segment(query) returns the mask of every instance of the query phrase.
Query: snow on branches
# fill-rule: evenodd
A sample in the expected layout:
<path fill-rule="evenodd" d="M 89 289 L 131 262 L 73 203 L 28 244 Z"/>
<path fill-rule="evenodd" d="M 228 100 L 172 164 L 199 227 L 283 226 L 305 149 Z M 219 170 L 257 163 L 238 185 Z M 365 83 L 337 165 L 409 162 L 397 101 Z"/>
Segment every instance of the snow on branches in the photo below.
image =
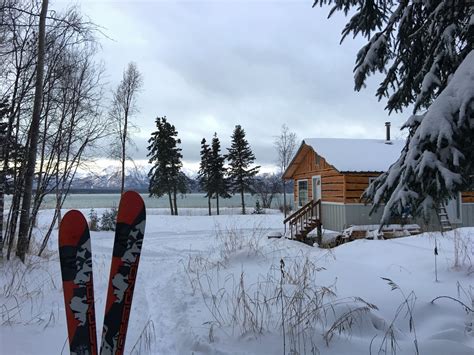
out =
<path fill-rule="evenodd" d="M 327 5 L 331 6 L 329 18 L 336 12 L 341 12 L 350 17 L 342 32 L 342 41 L 350 35 L 364 37 L 368 42 L 358 51 L 354 71 L 355 91 L 364 87 L 368 76 L 378 73 L 383 77 L 376 91 L 377 98 L 387 100 L 386 109 L 390 112 L 413 107 L 413 114 L 403 126 L 409 130 L 409 138 L 397 161 L 369 187 L 363 196 L 370 202 L 374 203 L 374 209 L 385 203 L 382 223 L 386 223 L 392 215 L 410 211 L 415 214 L 421 212 L 428 213 L 433 206 L 454 196 L 460 190 L 473 184 L 467 180 L 473 175 L 474 147 L 473 97 L 474 93 L 474 2 L 470 0 L 408 0 L 402 1 L 380 0 L 314 0 L 313 7 Z"/>
<path fill-rule="evenodd" d="M 474 2 L 466 0 L 410 0 L 402 1 L 380 0 L 315 0 L 313 6 L 331 5 L 329 17 L 338 12 L 351 16 L 342 31 L 341 42 L 351 35 L 355 37 L 360 35 L 367 39 L 367 44 L 362 47 L 357 55 L 354 71 L 355 90 L 359 90 L 364 87 L 367 77 L 380 72 L 384 77 L 377 90 L 376 95 L 379 99 L 387 99 L 387 110 L 392 111 L 401 111 L 408 106 L 414 105 L 415 110 L 428 108 L 433 100 L 446 86 L 450 76 L 463 60 L 472 48 L 473 35 Z"/>
<path fill-rule="evenodd" d="M 420 115 L 414 114 L 408 119 L 403 128 L 408 128 L 410 132 L 406 145 L 399 158 L 389 169 L 371 184 L 364 195 L 369 200 L 373 202 L 375 207 L 385 202 L 382 223 L 387 223 L 392 214 L 400 214 L 408 208 L 415 212 L 422 213 L 427 217 L 431 209 L 438 203 L 455 196 L 457 192 L 469 184 L 468 177 L 474 173 L 474 164 L 472 160 L 474 148 L 474 49 L 467 56 L 452 76 L 446 87 L 433 102 L 427 111 Z"/>

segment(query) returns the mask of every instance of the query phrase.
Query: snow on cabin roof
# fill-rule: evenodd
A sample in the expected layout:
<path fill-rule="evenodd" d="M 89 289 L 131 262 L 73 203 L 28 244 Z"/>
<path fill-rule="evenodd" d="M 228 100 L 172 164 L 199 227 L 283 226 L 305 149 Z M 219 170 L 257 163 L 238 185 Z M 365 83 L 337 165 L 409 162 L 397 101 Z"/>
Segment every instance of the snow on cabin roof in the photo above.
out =
<path fill-rule="evenodd" d="M 386 171 L 398 159 L 406 141 L 398 140 L 389 141 L 393 144 L 387 144 L 385 140 L 369 139 L 354 139 L 332 138 L 306 138 L 303 142 L 312 147 L 315 152 L 326 160 L 328 164 L 334 166 L 338 171 L 343 172 L 357 171 L 362 172 L 375 171 L 379 172 Z"/>

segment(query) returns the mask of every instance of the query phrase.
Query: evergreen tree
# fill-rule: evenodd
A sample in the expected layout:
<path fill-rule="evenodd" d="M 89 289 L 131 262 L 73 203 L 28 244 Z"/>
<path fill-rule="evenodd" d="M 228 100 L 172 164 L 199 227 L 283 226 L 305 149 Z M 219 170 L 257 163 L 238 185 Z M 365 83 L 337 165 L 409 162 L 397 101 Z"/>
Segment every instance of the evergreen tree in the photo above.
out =
<path fill-rule="evenodd" d="M 253 192 L 253 188 L 252 185 L 256 174 L 258 173 L 260 166 L 250 167 L 255 162 L 255 157 L 245 137 L 245 132 L 240 125 L 236 125 L 233 133 L 231 137 L 231 148 L 228 148 L 228 153 L 226 157 L 229 162 L 229 168 L 228 173 L 230 181 L 230 187 L 233 194 L 237 192 L 241 194 L 242 213 L 246 214 L 244 195 L 245 192 Z"/>
<path fill-rule="evenodd" d="M 201 142 L 201 149 L 200 154 L 201 158 L 200 167 L 198 173 L 198 177 L 201 188 L 206 192 L 205 198 L 206 196 L 208 199 L 208 212 L 211 216 L 211 198 L 213 193 L 210 178 L 211 173 L 210 168 L 211 150 L 209 146 L 206 142 L 206 140 L 204 137 Z"/>
<path fill-rule="evenodd" d="M 440 203 L 456 195 L 458 191 L 471 187 L 469 177 L 474 175 L 474 126 L 473 122 L 474 110 L 474 21 L 474 3 L 469 0 L 423 0 L 391 1 L 315 0 L 314 5 L 333 5 L 329 16 L 339 11 L 353 15 L 342 31 L 342 40 L 351 34 L 364 36 L 368 42 L 358 51 L 354 73 L 356 91 L 363 88 L 369 75 L 379 72 L 384 75 L 376 94 L 379 99 L 387 98 L 386 108 L 389 112 L 400 111 L 409 106 L 413 106 L 413 113 L 402 128 L 408 129 L 409 133 L 406 145 L 397 161 L 383 174 L 370 185 L 364 196 L 376 207 L 385 203 L 382 223 L 387 223 L 392 215 L 397 214 L 408 208 L 415 214 L 422 213 L 426 216 Z"/>
<path fill-rule="evenodd" d="M 150 179 L 149 190 L 150 196 L 155 196 L 160 197 L 168 193 L 171 215 L 178 215 L 177 200 L 177 193 L 187 193 L 187 180 L 185 175 L 181 171 L 182 164 L 181 160 L 182 158 L 181 149 L 177 146 L 182 142 L 177 136 L 178 133 L 173 125 L 168 122 L 166 117 L 156 117 L 156 124 L 157 130 L 153 132 L 149 141 L 148 152 L 149 162 L 153 166 L 148 174 Z"/>
<path fill-rule="evenodd" d="M 3 248 L 4 244 L 3 233 L 4 228 L 3 224 L 4 220 L 4 210 L 5 204 L 4 200 L 5 194 L 12 194 L 14 187 L 12 183 L 13 177 L 22 166 L 24 163 L 23 159 L 25 155 L 25 147 L 18 142 L 15 136 L 10 135 L 7 119 L 10 108 L 8 101 L 8 99 L 3 99 L 0 103 L 0 264 L 3 257 Z M 11 162 L 16 162 L 17 167 Z"/>
<path fill-rule="evenodd" d="M 226 178 L 226 174 L 227 170 L 224 166 L 225 162 L 225 156 L 221 155 L 220 150 L 220 142 L 217 136 L 215 132 L 212 141 L 212 146 L 210 160 L 210 184 L 212 187 L 213 195 L 216 199 L 216 203 L 217 213 L 219 216 L 219 197 L 226 198 L 230 198 L 229 189 L 230 189 L 228 179 Z"/>

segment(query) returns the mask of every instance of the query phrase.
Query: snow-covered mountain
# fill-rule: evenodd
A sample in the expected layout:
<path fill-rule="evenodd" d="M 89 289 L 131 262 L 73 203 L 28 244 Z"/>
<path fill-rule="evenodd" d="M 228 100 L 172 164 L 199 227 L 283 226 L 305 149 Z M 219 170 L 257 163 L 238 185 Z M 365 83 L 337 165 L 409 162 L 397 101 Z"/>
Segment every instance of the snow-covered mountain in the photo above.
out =
<path fill-rule="evenodd" d="M 98 172 L 90 172 L 76 177 L 72 184 L 71 189 L 89 190 L 116 190 L 120 189 L 121 181 L 121 173 L 119 167 L 109 166 Z M 149 180 L 147 175 L 148 171 L 148 167 L 142 167 L 138 166 L 130 169 L 126 169 L 126 173 L 125 184 L 127 189 L 142 190 L 148 190 Z"/>
<path fill-rule="evenodd" d="M 121 182 L 121 172 L 119 167 L 110 165 L 100 170 L 91 171 L 87 172 L 83 171 L 77 174 L 71 186 L 71 190 L 77 190 L 116 191 L 120 190 Z M 151 166 L 143 165 L 138 165 L 132 168 L 126 168 L 125 188 L 141 191 L 148 191 L 149 183 L 148 173 Z M 195 192 L 199 191 L 199 186 L 196 180 L 197 176 L 195 170 L 183 168 L 182 170 L 189 179 L 188 181 L 191 192 Z"/>

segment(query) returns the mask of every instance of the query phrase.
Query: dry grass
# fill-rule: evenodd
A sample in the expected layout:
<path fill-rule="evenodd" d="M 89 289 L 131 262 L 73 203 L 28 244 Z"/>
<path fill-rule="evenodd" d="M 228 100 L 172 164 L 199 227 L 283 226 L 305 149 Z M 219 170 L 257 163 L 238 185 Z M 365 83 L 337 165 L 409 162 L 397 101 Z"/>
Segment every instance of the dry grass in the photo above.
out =
<path fill-rule="evenodd" d="M 470 274 L 473 270 L 474 246 L 474 237 L 472 234 L 462 237 L 458 229 L 454 229 L 452 233 L 452 237 L 454 246 L 454 257 L 453 266 L 457 269 L 466 268 Z"/>
<path fill-rule="evenodd" d="M 152 348 L 156 340 L 156 336 L 154 324 L 153 320 L 148 320 L 145 324 L 137 340 L 131 350 L 129 354 L 152 354 Z"/>
<path fill-rule="evenodd" d="M 46 301 L 44 295 L 50 293 L 52 289 L 57 290 L 62 287 L 55 282 L 54 274 L 53 276 L 47 266 L 48 261 L 37 257 L 29 257 L 26 264 L 21 263 L 18 259 L 12 260 L 6 263 L 3 268 L 3 274 L 1 275 L 2 283 L 0 290 L 0 320 L 2 325 L 25 324 L 37 324 L 46 327 L 53 325 L 58 317 L 59 311 L 59 307 L 56 309 L 45 306 Z"/>
<path fill-rule="evenodd" d="M 243 269 L 238 273 L 229 270 L 231 260 L 239 255 L 252 256 L 256 259 L 268 262 L 262 243 L 266 231 L 256 228 L 252 231 L 233 228 L 217 228 L 216 236 L 219 246 L 211 253 L 190 257 L 187 262 L 183 265 L 194 294 L 200 295 L 211 317 L 205 324 L 209 326 L 209 342 L 214 341 L 216 328 L 230 336 L 258 337 L 268 333 L 282 333 L 283 351 L 290 354 L 319 353 L 318 345 L 322 333 L 328 345 L 336 334 L 350 335 L 352 327 L 357 326 L 359 319 L 378 307 L 359 298 L 336 299 L 335 285 L 319 286 L 316 281 L 317 274 L 324 269 L 302 254 L 294 258 L 281 259 L 280 265 L 272 265 L 265 275 L 247 275 Z M 348 311 L 336 315 L 335 310 L 344 307 Z"/>

